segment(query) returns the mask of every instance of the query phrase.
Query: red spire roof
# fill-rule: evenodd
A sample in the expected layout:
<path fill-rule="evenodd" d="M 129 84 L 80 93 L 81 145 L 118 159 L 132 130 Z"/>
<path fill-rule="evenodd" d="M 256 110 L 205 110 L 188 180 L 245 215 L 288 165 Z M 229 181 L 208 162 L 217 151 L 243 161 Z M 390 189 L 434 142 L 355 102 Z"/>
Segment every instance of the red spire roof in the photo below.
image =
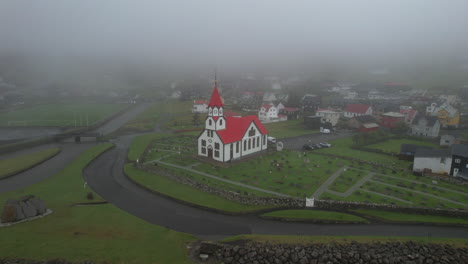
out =
<path fill-rule="evenodd" d="M 213 107 L 215 106 L 219 107 L 223 106 L 223 104 L 216 84 L 215 84 L 214 88 L 210 101 L 208 105 L 209 107 Z"/>

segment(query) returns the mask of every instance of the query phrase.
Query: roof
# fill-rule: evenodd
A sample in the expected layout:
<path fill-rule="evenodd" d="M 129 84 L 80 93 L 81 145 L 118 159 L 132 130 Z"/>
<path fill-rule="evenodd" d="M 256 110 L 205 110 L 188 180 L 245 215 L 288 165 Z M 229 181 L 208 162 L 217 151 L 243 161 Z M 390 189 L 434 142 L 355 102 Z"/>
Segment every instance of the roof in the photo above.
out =
<path fill-rule="evenodd" d="M 417 157 L 421 158 L 426 157 L 451 157 L 451 150 L 449 149 L 439 149 L 421 148 L 417 148 L 415 154 L 415 158 Z"/>
<path fill-rule="evenodd" d="M 354 119 L 361 123 L 375 123 L 377 121 L 373 116 L 369 115 L 364 115 L 360 116 L 353 117 L 353 119 Z"/>
<path fill-rule="evenodd" d="M 411 144 L 401 144 L 400 149 L 400 153 L 409 153 L 407 152 L 415 153 L 419 148 L 424 149 L 432 149 L 429 147 L 423 146 Z"/>
<path fill-rule="evenodd" d="M 263 104 L 262 103 L 261 108 L 265 108 L 265 111 L 267 111 L 274 105 L 268 104 Z"/>
<path fill-rule="evenodd" d="M 207 104 L 207 101 L 205 100 L 195 100 L 194 103 L 195 105 L 202 104 Z"/>
<path fill-rule="evenodd" d="M 217 131 L 218 136 L 220 137 L 224 144 L 240 141 L 242 139 L 251 123 L 253 122 L 259 130 L 261 134 L 265 135 L 268 134 L 267 130 L 259 120 L 257 116 L 251 115 L 252 116 L 238 117 L 226 117 L 226 129 Z"/>
<path fill-rule="evenodd" d="M 223 105 L 221 98 L 219 94 L 218 88 L 216 84 L 214 87 L 214 88 L 210 101 L 208 105 L 209 107 L 213 107 L 217 106 L 218 107 L 222 107 Z"/>
<path fill-rule="evenodd" d="M 359 104 L 348 104 L 346 107 L 345 111 L 348 112 L 359 113 L 364 114 L 362 113 L 366 113 L 370 106 L 371 105 Z"/>
<path fill-rule="evenodd" d="M 427 126 L 432 126 L 439 120 L 437 116 L 426 116 L 418 113 L 414 119 L 413 122 L 413 124 L 417 124 L 421 118 L 422 120 L 424 117 L 427 121 Z"/>
<path fill-rule="evenodd" d="M 413 109 L 400 109 L 400 113 L 408 116 L 409 120 L 412 121 L 416 115 L 418 111 Z"/>
<path fill-rule="evenodd" d="M 301 109 L 296 108 L 292 108 L 286 107 L 281 110 L 289 112 L 295 111 L 299 111 Z"/>
<path fill-rule="evenodd" d="M 378 128 L 379 126 L 378 124 L 374 123 L 366 123 L 362 125 L 364 128 Z"/>
<path fill-rule="evenodd" d="M 452 145 L 452 155 L 455 155 L 464 157 L 468 157 L 468 145 L 459 144 L 456 144 Z"/>
<path fill-rule="evenodd" d="M 381 115 L 384 116 L 398 118 L 403 118 L 406 116 L 400 113 L 394 112 L 388 112 Z"/>

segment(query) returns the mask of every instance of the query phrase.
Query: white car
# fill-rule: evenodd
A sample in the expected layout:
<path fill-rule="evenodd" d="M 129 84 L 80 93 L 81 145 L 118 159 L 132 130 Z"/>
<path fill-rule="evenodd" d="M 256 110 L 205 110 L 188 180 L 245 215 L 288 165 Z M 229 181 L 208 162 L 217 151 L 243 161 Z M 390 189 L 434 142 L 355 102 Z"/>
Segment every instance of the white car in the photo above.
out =
<path fill-rule="evenodd" d="M 320 132 L 322 133 L 326 133 L 327 134 L 331 133 L 330 129 L 321 129 Z"/>
<path fill-rule="evenodd" d="M 267 137 L 268 142 L 272 143 L 276 143 L 276 138 L 272 137 Z"/>

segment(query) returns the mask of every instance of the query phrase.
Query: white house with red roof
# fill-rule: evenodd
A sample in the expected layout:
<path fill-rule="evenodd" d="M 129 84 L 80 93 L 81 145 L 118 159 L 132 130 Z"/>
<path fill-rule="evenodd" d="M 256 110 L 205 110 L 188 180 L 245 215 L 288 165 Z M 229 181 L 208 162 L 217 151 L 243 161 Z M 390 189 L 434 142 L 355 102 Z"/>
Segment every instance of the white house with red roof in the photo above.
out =
<path fill-rule="evenodd" d="M 371 106 L 370 105 L 362 104 L 348 104 L 345 109 L 344 112 L 344 116 L 350 118 L 357 116 L 368 115 L 372 115 L 373 111 Z"/>
<path fill-rule="evenodd" d="M 280 103 L 276 106 L 272 104 L 263 104 L 260 108 L 259 112 L 258 113 L 258 117 L 261 122 L 266 123 L 282 121 L 286 121 L 288 116 L 280 114 L 279 113 L 280 110 L 285 108 L 283 104 L 281 103 Z"/>
<path fill-rule="evenodd" d="M 267 150 L 267 139 L 268 133 L 266 129 L 256 116 L 247 116 L 243 117 L 231 116 L 225 116 L 223 104 L 216 85 L 215 85 L 208 107 L 208 115 L 205 121 L 205 128 L 198 138 L 198 155 L 222 162 L 228 162 L 232 160 L 236 160 L 249 155 Z"/>
<path fill-rule="evenodd" d="M 193 105 L 192 112 L 193 113 L 208 113 L 208 102 L 205 100 L 195 100 Z"/>

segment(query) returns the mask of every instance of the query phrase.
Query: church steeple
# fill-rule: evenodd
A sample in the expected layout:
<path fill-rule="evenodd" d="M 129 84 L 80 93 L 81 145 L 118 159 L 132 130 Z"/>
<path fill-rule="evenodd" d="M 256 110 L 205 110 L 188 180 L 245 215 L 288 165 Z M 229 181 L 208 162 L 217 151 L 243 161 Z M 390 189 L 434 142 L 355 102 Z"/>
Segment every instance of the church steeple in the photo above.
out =
<path fill-rule="evenodd" d="M 214 89 L 212 93 L 211 98 L 208 105 L 208 110 L 209 116 L 223 116 L 223 111 L 224 105 L 218 91 L 216 75 L 215 76 L 215 82 Z"/>

